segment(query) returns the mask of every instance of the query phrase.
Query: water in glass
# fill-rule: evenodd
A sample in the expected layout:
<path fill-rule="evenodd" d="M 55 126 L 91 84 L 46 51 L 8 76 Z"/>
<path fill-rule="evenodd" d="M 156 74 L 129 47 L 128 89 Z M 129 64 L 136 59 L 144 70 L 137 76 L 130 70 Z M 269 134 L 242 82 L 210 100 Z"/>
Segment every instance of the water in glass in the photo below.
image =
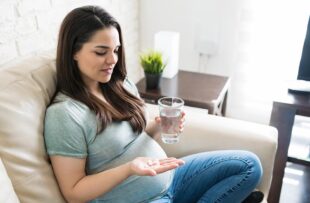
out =
<path fill-rule="evenodd" d="M 181 109 L 176 109 L 170 108 L 172 109 L 167 108 L 169 109 L 163 109 L 160 111 L 161 123 L 161 133 L 162 141 L 165 143 L 170 144 L 177 143 L 179 140 L 179 127 L 181 116 Z"/>

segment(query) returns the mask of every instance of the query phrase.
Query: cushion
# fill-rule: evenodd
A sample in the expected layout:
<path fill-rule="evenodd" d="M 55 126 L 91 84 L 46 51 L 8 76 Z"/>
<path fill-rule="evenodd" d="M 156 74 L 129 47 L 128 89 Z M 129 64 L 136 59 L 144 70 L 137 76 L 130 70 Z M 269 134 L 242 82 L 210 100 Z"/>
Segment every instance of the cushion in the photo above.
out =
<path fill-rule="evenodd" d="M 52 170 L 52 168 L 45 150 L 43 135 L 43 126 L 46 107 L 49 103 L 55 91 L 55 65 L 54 54 L 47 54 L 38 56 L 30 56 L 20 61 L 0 69 L 0 156 L 5 166 L 7 172 L 11 180 L 16 193 L 21 202 L 41 203 L 44 202 L 65 202 L 61 194 Z"/>
<path fill-rule="evenodd" d="M 19 203 L 19 201 L 14 190 L 11 182 L 9 177 L 8 176 L 5 168 L 2 162 L 1 157 L 0 160 L 0 189 L 1 193 L 0 198 L 0 202 L 7 203 Z"/>

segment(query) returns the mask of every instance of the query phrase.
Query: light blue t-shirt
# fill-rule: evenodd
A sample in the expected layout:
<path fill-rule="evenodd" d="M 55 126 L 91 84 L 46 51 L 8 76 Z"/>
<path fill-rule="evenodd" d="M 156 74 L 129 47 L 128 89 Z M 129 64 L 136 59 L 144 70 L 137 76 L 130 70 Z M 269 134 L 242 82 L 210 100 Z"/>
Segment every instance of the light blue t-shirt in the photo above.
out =
<path fill-rule="evenodd" d="M 144 131 L 139 135 L 133 131 L 128 121 L 113 122 L 109 125 L 99 134 L 97 134 L 97 122 L 96 115 L 85 105 L 59 92 L 55 99 L 60 102 L 55 103 L 48 108 L 46 112 L 44 134 L 46 147 L 49 155 L 57 155 L 81 158 L 86 158 L 86 174 L 88 175 L 97 173 L 120 165 L 133 160 L 135 158 L 140 156 L 158 158 L 164 158 L 166 155 L 162 148 L 150 137 Z M 109 192 L 90 202 L 127 203 L 132 203 L 147 202 L 165 194 L 171 183 L 173 172 L 169 171 L 155 176 L 131 176 L 119 185 Z M 124 87 L 133 94 L 138 95 L 137 89 L 134 84 L 126 79 L 124 83 Z"/>

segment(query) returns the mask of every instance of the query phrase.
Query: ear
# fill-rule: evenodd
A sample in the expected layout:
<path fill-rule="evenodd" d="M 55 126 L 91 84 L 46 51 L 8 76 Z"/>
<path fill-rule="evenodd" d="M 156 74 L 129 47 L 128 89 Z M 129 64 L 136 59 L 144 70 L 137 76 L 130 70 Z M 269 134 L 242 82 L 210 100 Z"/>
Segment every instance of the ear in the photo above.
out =
<path fill-rule="evenodd" d="M 73 57 L 74 60 L 77 61 L 79 60 L 79 52 L 78 52 L 74 54 Z"/>

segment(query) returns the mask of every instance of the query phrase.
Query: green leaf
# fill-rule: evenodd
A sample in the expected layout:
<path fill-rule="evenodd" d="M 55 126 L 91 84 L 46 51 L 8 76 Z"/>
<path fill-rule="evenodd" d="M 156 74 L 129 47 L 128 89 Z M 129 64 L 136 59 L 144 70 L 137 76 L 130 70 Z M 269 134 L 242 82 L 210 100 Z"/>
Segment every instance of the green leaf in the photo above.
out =
<path fill-rule="evenodd" d="M 159 74 L 163 72 L 163 71 L 166 66 L 167 65 L 163 63 L 162 54 L 162 53 L 158 51 L 150 50 L 150 51 L 140 54 L 140 63 L 142 67 L 146 73 L 155 74 Z"/>

